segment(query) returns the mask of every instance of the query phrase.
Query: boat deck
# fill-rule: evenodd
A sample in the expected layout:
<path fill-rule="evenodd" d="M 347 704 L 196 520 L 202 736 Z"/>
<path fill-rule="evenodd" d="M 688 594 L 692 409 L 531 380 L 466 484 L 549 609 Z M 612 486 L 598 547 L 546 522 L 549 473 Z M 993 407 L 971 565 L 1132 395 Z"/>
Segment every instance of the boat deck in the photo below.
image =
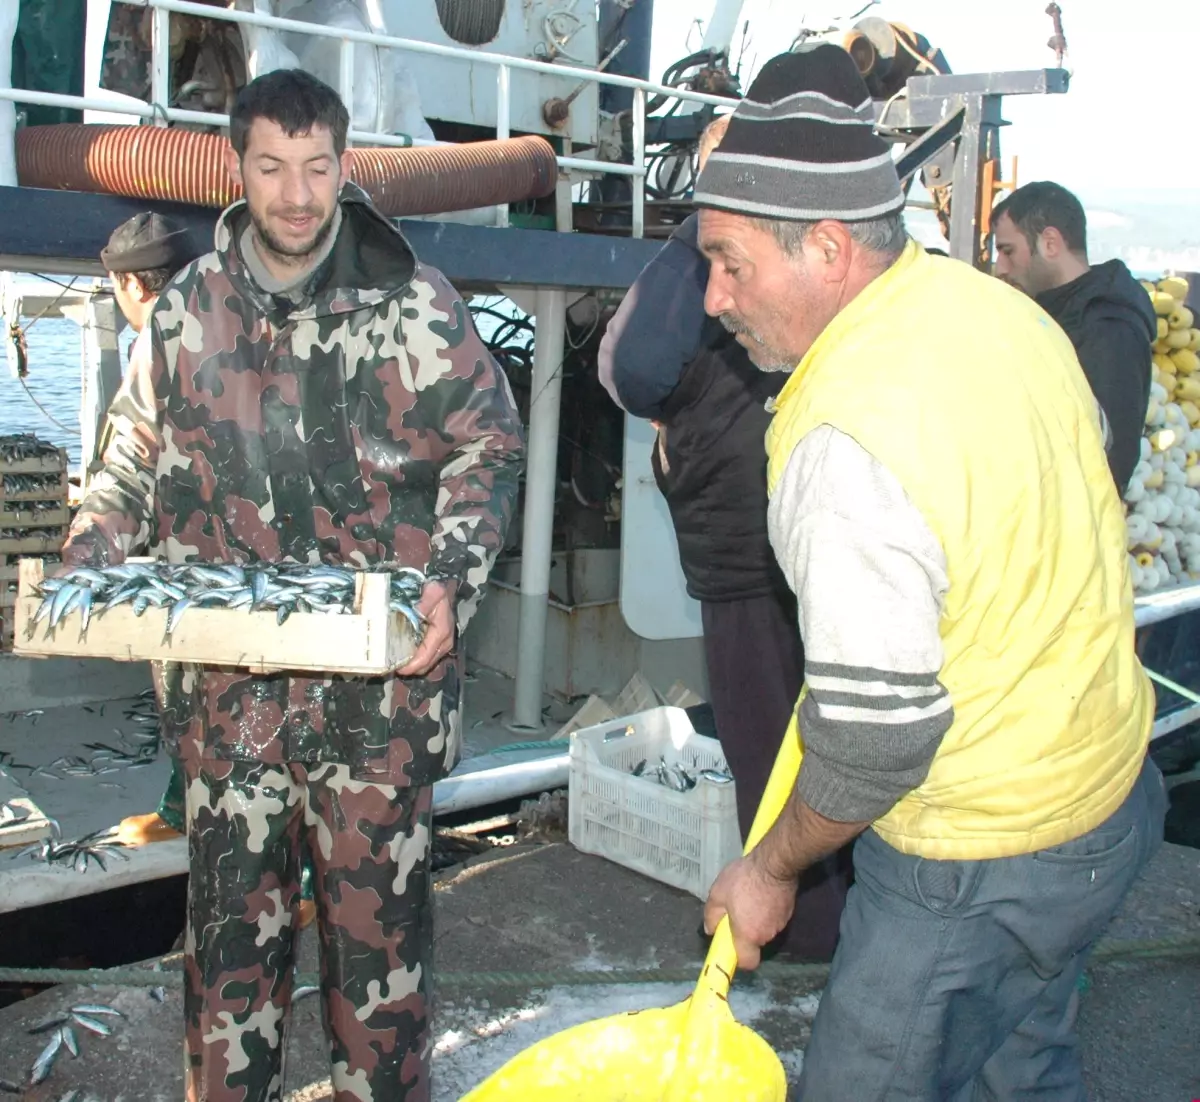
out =
<path fill-rule="evenodd" d="M 118 696 L 104 700 L 102 684 L 83 691 L 100 698 L 71 700 L 64 684 L 65 703 L 55 707 L 53 701 L 14 692 L 0 692 L 0 751 L 7 751 L 21 768 L 4 768 L 43 813 L 58 822 L 63 839 L 72 839 L 117 825 L 124 817 L 155 811 L 170 776 L 170 760 L 163 749 L 145 764 L 126 764 L 102 756 L 93 775 L 72 772 L 71 758 L 91 763 L 95 751 L 88 746 L 101 744 L 118 751 L 135 749 L 149 726 L 128 718 L 139 702 L 138 688 L 149 687 L 148 667 L 82 661 L 61 668 L 100 666 L 110 668 Z M 23 853 L 20 846 L 0 848 L 0 913 L 15 911 L 187 872 L 187 847 L 183 837 L 121 850 L 119 855 L 105 855 L 106 869 L 89 862 L 84 873 L 60 863 L 49 864 Z M 455 775 L 544 755 L 544 750 L 491 755 L 492 750 L 533 738 L 549 738 L 555 724 L 567 721 L 572 709 L 551 697 L 546 698 L 549 731 L 539 736 L 510 731 L 503 723 L 503 714 L 511 707 L 512 682 L 501 674 L 482 668 L 470 672 L 464 694 L 465 757 Z M 3 663 L 38 668 L 52 664 L 5 657 Z M 21 702 L 18 711 L 8 710 L 16 700 Z"/>

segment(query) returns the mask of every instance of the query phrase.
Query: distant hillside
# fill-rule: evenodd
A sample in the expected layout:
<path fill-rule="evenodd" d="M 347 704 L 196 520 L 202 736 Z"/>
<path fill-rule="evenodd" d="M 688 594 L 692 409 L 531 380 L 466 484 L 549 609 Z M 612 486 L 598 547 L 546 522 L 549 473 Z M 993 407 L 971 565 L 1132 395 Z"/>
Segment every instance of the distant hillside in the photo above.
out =
<path fill-rule="evenodd" d="M 1134 193 L 1098 189 L 1079 192 L 1088 216 L 1089 257 L 1094 262 L 1120 258 L 1137 274 L 1156 275 L 1167 270 L 1200 272 L 1200 189 Z M 945 249 L 946 243 L 931 212 L 911 210 L 905 215 L 911 232 L 924 245 Z"/>
<path fill-rule="evenodd" d="M 1094 262 L 1119 257 L 1132 269 L 1154 273 L 1169 269 L 1200 272 L 1200 188 L 1174 191 L 1133 193 L 1090 191 L 1081 195 L 1087 210 L 1089 229 L 1089 255 Z"/>

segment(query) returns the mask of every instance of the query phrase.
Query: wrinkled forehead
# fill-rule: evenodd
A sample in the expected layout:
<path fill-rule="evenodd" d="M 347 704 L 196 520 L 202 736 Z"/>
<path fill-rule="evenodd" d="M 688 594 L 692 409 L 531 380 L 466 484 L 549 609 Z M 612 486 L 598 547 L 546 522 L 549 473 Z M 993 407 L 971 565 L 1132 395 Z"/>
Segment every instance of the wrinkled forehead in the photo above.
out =
<path fill-rule="evenodd" d="M 751 219 L 745 216 L 704 207 L 699 213 L 698 243 L 702 252 L 711 259 L 716 257 L 752 259 L 759 255 L 768 235 Z"/>

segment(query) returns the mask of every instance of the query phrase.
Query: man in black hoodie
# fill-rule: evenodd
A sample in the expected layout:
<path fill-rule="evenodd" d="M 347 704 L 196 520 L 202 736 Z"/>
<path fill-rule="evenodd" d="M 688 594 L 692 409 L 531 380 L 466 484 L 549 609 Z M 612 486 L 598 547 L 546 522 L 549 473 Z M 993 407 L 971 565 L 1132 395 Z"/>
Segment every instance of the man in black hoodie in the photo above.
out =
<path fill-rule="evenodd" d="M 719 739 L 735 780 L 739 825 L 746 836 L 803 683 L 804 662 L 796 605 L 768 541 L 765 433 L 771 418 L 765 404 L 778 393 L 788 375 L 759 372 L 731 333 L 703 311 L 709 264 L 697 245 L 697 215 L 690 216 L 636 280 L 607 329 L 598 353 L 599 379 L 622 409 L 656 423 L 659 433 L 652 460 L 656 481 L 669 506 L 689 595 L 700 601 L 710 699 Z M 849 878 L 849 852 L 827 859 L 801 881 L 794 918 L 777 945 L 796 958 L 831 959 Z M 720 142 L 727 118 L 712 123 L 701 140 L 700 161 Z"/>
<path fill-rule="evenodd" d="M 1110 469 L 1119 493 L 1123 494 L 1138 460 L 1151 379 L 1151 344 L 1157 335 L 1155 315 L 1146 292 L 1119 259 L 1090 267 L 1087 258 L 1085 211 L 1079 201 L 1070 191 L 1052 182 L 1034 182 L 1016 190 L 991 211 L 996 250 L 995 275 L 1029 294 L 1058 322 L 1073 343 L 1088 382 L 1107 422 L 1106 448 Z"/>

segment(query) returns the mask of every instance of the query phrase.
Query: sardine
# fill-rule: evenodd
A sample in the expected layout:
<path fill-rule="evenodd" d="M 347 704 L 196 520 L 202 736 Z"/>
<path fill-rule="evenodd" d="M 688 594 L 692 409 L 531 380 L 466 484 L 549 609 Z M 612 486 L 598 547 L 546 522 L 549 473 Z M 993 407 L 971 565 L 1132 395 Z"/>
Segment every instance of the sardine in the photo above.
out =
<path fill-rule="evenodd" d="M 63 1043 L 74 1059 L 79 1056 L 79 1049 L 76 1034 L 70 1025 L 64 1025 L 60 1027 L 60 1031 Z"/>
<path fill-rule="evenodd" d="M 72 1012 L 71 1017 L 74 1023 L 102 1037 L 106 1037 L 112 1035 L 112 1028 L 103 1022 L 87 1015 Z"/>
<path fill-rule="evenodd" d="M 49 1075 L 56 1059 L 63 1045 L 63 1038 L 61 1029 L 53 1034 L 51 1038 L 37 1058 L 31 1070 L 30 1084 L 36 1086 L 43 1082 Z"/>
<path fill-rule="evenodd" d="M 106 1004 L 80 1004 L 70 1008 L 70 1013 L 78 1013 L 86 1015 L 90 1015 L 113 1016 L 121 1018 L 126 1018 L 125 1014 L 113 1007 Z"/>

